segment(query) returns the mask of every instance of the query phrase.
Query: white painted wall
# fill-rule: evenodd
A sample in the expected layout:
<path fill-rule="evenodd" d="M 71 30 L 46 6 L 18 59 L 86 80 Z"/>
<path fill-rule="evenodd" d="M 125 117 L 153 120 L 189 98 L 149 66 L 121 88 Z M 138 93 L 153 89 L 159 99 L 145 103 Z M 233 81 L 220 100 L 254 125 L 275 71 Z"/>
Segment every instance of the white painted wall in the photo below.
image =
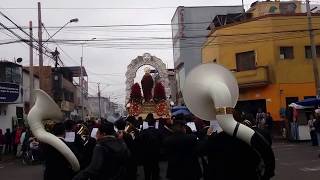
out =
<path fill-rule="evenodd" d="M 0 109 L 1 113 L 0 118 L 0 130 L 1 128 L 4 132 L 5 129 L 10 128 L 12 131 L 12 121 L 13 117 L 16 117 L 16 107 L 23 107 L 23 106 L 22 102 L 21 104 L 0 104 Z M 6 111 L 6 114 L 3 113 Z"/>
<path fill-rule="evenodd" d="M 30 88 L 29 73 L 28 73 L 24 71 L 23 72 L 23 101 L 25 102 L 29 102 L 30 100 Z M 39 80 L 39 78 L 35 77 L 34 78 L 34 89 L 39 89 L 40 85 Z"/>
<path fill-rule="evenodd" d="M 0 129 L 4 130 L 3 131 L 7 128 L 10 128 L 12 131 L 12 121 L 13 117 L 16 117 L 16 107 L 24 107 L 24 103 L 27 102 L 29 102 L 30 98 L 30 93 L 29 75 L 27 72 L 23 71 L 23 103 L 15 104 L 0 104 Z M 39 88 L 39 79 L 35 77 L 34 78 L 34 89 Z"/>

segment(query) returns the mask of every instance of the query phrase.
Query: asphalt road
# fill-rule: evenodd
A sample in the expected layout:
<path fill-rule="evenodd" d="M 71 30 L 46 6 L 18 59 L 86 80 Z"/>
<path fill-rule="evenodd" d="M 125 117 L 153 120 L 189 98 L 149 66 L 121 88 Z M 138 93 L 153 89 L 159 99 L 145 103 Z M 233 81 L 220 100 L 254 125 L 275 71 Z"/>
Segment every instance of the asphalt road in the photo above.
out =
<path fill-rule="evenodd" d="M 274 150 L 276 158 L 276 175 L 272 180 L 318 180 L 320 177 L 320 159 L 318 156 L 320 153 L 320 147 L 313 147 L 308 143 L 296 143 L 278 142 L 273 145 Z M 23 165 L 20 160 L 8 159 L 4 162 L 0 162 L 0 180 L 42 180 L 43 166 L 41 165 Z M 161 176 L 165 180 L 166 163 L 161 163 Z M 143 172 L 141 166 L 139 169 L 139 179 L 143 179 Z"/>

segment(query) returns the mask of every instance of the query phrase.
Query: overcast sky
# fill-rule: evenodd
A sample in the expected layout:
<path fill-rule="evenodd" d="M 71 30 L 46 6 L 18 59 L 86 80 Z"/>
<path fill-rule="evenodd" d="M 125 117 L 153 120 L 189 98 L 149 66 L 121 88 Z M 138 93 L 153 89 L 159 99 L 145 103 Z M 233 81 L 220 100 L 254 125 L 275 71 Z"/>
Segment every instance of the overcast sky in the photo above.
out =
<path fill-rule="evenodd" d="M 232 5 L 240 5 L 242 0 L 134 0 L 42 0 L 42 21 L 51 35 L 59 29 L 51 27 L 60 27 L 73 18 L 79 18 L 79 22 L 70 24 L 59 32 L 53 39 L 80 39 L 84 40 L 89 39 L 96 38 L 96 42 L 89 42 L 84 47 L 84 65 L 89 76 L 89 93 L 96 96 L 97 90 L 96 82 L 101 82 L 102 96 L 109 96 L 116 102 L 124 103 L 125 93 L 125 76 L 126 68 L 130 61 L 140 55 L 147 52 L 163 60 L 168 68 L 173 68 L 173 62 L 172 43 L 170 39 L 160 40 L 141 40 L 141 38 L 167 37 L 171 39 L 171 26 L 167 25 L 157 26 L 127 27 L 82 28 L 73 26 L 119 25 L 128 24 L 169 24 L 177 6 L 209 6 Z M 38 26 L 37 19 L 37 4 L 38 0 L 1 0 L 0 7 L 0 11 L 4 13 L 20 26 L 28 26 L 28 22 L 32 19 L 34 26 Z M 0 45 L 0 59 L 13 60 L 14 57 L 22 57 L 24 66 L 29 64 L 29 49 L 27 45 L 20 43 L 18 44 Z M 65 65 L 75 66 L 80 65 L 81 49 L 81 45 L 71 45 L 59 44 L 63 51 L 59 50 L 62 56 L 60 56 Z M 10 40 L 15 39 L 10 33 L 0 28 L 0 43 Z M 109 43 L 97 44 L 99 40 L 111 38 L 130 38 L 125 41 L 113 41 Z M 10 27 L 14 26 L 2 17 L 0 17 L 0 22 Z M 246 8 L 253 2 L 253 0 L 243 0 Z M 44 65 L 53 64 L 52 60 L 45 58 Z M 57 46 L 53 43 L 49 43 L 48 48 L 53 49 Z M 34 62 L 38 64 L 38 57 L 35 51 L 34 58 Z M 28 37 L 17 30 L 14 30 L 24 38 Z M 49 37 L 44 30 L 43 35 L 43 40 Z M 35 28 L 33 36 L 37 38 L 37 32 Z"/>

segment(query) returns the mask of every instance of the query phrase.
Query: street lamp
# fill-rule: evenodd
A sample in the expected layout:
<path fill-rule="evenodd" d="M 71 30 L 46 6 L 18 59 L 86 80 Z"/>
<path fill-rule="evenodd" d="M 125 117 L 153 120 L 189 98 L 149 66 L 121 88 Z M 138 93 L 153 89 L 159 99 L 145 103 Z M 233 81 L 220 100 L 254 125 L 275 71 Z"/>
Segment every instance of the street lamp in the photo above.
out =
<path fill-rule="evenodd" d="M 72 23 L 74 23 L 75 21 L 75 23 L 79 21 L 79 19 L 78 18 L 74 18 L 70 20 L 66 23 L 66 24 L 59 29 L 51 36 L 46 40 L 43 44 L 47 42 L 51 39 L 54 37 L 52 36 L 54 36 L 65 27 L 69 24 Z"/>
<path fill-rule="evenodd" d="M 82 108 L 81 113 L 81 117 L 83 121 L 84 119 L 84 109 L 83 94 L 83 69 L 82 71 L 83 63 L 83 47 L 86 42 L 89 41 L 95 40 L 97 38 L 92 38 L 89 40 L 85 40 L 84 43 L 81 43 L 82 48 L 81 59 L 80 74 L 80 92 L 81 96 L 80 98 L 81 110 Z"/>

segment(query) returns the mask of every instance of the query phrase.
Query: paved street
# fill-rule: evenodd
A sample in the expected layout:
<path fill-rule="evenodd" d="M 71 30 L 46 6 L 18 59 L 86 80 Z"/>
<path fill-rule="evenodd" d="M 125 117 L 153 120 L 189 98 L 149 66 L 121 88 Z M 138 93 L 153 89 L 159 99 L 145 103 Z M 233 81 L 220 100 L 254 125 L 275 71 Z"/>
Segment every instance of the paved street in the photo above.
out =
<path fill-rule="evenodd" d="M 318 158 L 318 154 L 320 154 L 320 147 L 313 147 L 308 143 L 295 143 L 279 142 L 274 144 L 274 150 L 276 157 L 276 176 L 272 179 L 277 180 L 318 180 L 320 176 L 320 158 Z M 42 176 L 43 167 L 40 165 L 32 166 L 28 166 L 24 165 L 18 160 L 7 160 L 6 162 L 0 163 L 0 179 L 3 180 L 40 180 Z M 161 176 L 165 178 L 165 168 L 166 164 L 162 162 L 161 167 Z M 142 174 L 142 170 L 140 167 L 139 174 Z M 139 176 L 139 179 L 143 179 L 143 176 Z"/>

